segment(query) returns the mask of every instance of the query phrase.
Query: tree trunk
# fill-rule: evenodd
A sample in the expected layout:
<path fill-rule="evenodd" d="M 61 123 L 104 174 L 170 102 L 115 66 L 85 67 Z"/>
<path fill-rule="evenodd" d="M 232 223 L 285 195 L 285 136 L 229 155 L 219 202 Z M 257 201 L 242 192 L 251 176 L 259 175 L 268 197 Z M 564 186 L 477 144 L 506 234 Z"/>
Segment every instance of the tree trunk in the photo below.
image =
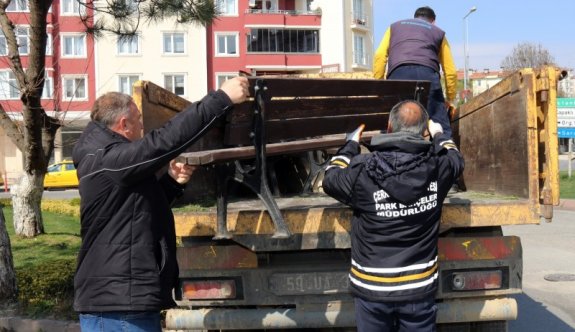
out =
<path fill-rule="evenodd" d="M 13 217 L 15 234 L 24 237 L 32 237 L 44 233 L 43 221 L 41 211 L 41 200 L 43 192 L 43 180 L 44 176 L 35 173 L 29 174 L 25 172 L 18 184 L 11 189 L 13 209 Z"/>
<path fill-rule="evenodd" d="M 16 278 L 13 264 L 10 240 L 8 236 L 4 214 L 0 204 L 0 308 L 11 308 L 17 301 L 17 289 Z"/>

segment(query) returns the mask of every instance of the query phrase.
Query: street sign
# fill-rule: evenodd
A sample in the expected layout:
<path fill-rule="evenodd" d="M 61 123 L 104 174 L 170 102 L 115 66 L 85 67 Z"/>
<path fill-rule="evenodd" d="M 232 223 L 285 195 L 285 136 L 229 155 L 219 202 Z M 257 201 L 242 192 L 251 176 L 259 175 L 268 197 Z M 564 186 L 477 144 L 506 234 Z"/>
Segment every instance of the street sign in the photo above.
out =
<path fill-rule="evenodd" d="M 575 98 L 557 98 L 557 110 L 558 132 L 558 138 L 575 138 Z"/>
<path fill-rule="evenodd" d="M 558 130 L 558 137 L 561 138 L 575 138 L 575 128 L 563 128 L 559 127 Z"/>

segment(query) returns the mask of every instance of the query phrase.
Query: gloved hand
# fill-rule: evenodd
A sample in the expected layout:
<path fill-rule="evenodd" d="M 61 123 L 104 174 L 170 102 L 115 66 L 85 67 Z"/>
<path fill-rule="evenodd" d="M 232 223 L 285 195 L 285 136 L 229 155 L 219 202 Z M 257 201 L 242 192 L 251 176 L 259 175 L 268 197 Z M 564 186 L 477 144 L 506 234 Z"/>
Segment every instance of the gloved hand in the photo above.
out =
<path fill-rule="evenodd" d="M 359 143 L 362 134 L 365 127 L 365 124 L 361 124 L 357 129 L 350 133 L 347 133 L 346 136 L 346 141 L 348 141 L 352 140 Z"/>
<path fill-rule="evenodd" d="M 432 138 L 436 136 L 437 134 L 442 133 L 443 133 L 443 129 L 441 125 L 442 124 L 437 123 L 430 119 L 429 121 L 428 119 L 428 130 Z"/>

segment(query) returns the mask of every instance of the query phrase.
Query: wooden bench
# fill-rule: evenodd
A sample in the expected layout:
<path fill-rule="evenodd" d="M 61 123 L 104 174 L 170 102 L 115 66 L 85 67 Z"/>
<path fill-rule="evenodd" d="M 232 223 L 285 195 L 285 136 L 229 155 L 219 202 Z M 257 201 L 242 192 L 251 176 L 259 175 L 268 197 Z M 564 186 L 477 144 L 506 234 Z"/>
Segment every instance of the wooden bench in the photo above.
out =
<path fill-rule="evenodd" d="M 285 238 L 291 236 L 273 196 L 268 178 L 270 174 L 267 163 L 270 156 L 292 154 L 341 147 L 345 141 L 345 133 L 351 132 L 363 123 L 367 126 L 363 138 L 367 143 L 372 136 L 386 129 L 390 110 L 397 102 L 408 99 L 415 99 L 426 105 L 430 82 L 418 81 L 400 81 L 364 79 L 285 78 L 267 77 L 249 77 L 251 99 L 236 106 L 228 115 L 223 127 L 223 139 L 219 148 L 184 153 L 180 156 L 190 165 L 214 167 L 217 175 L 217 239 L 232 238 L 226 227 L 228 194 L 228 181 L 233 180 L 248 187 L 262 200 L 274 223 L 275 229 L 274 238 Z M 311 168 L 304 189 L 309 189 L 311 182 L 321 168 L 317 166 Z M 244 167 L 239 160 L 253 160 L 252 167 Z"/>

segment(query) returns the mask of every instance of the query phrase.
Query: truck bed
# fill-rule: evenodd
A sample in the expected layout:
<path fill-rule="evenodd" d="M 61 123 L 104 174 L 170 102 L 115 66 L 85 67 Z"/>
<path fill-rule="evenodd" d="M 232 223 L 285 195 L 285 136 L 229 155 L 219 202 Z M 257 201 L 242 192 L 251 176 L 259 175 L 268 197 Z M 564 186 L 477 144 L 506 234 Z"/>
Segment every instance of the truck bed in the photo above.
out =
<path fill-rule="evenodd" d="M 286 250 L 286 246 L 295 249 L 311 249 L 332 248 L 349 248 L 349 232 L 351 228 L 351 209 L 326 195 L 319 194 L 277 198 L 278 205 L 290 230 L 294 235 L 294 239 L 270 241 L 274 230 L 272 221 L 260 199 L 244 199 L 230 203 L 228 207 L 228 227 L 234 236 L 234 241 L 242 244 L 249 248 L 260 250 Z M 468 191 L 449 194 L 445 201 L 441 224 L 441 231 L 456 228 L 521 224 L 538 224 L 541 217 L 532 213 L 532 205 L 528 199 L 510 196 Z M 175 212 L 176 231 L 178 237 L 199 236 L 211 237 L 215 235 L 216 223 L 216 206 L 206 208 L 202 211 L 186 211 L 186 207 Z M 329 238 L 323 239 L 322 234 Z"/>

